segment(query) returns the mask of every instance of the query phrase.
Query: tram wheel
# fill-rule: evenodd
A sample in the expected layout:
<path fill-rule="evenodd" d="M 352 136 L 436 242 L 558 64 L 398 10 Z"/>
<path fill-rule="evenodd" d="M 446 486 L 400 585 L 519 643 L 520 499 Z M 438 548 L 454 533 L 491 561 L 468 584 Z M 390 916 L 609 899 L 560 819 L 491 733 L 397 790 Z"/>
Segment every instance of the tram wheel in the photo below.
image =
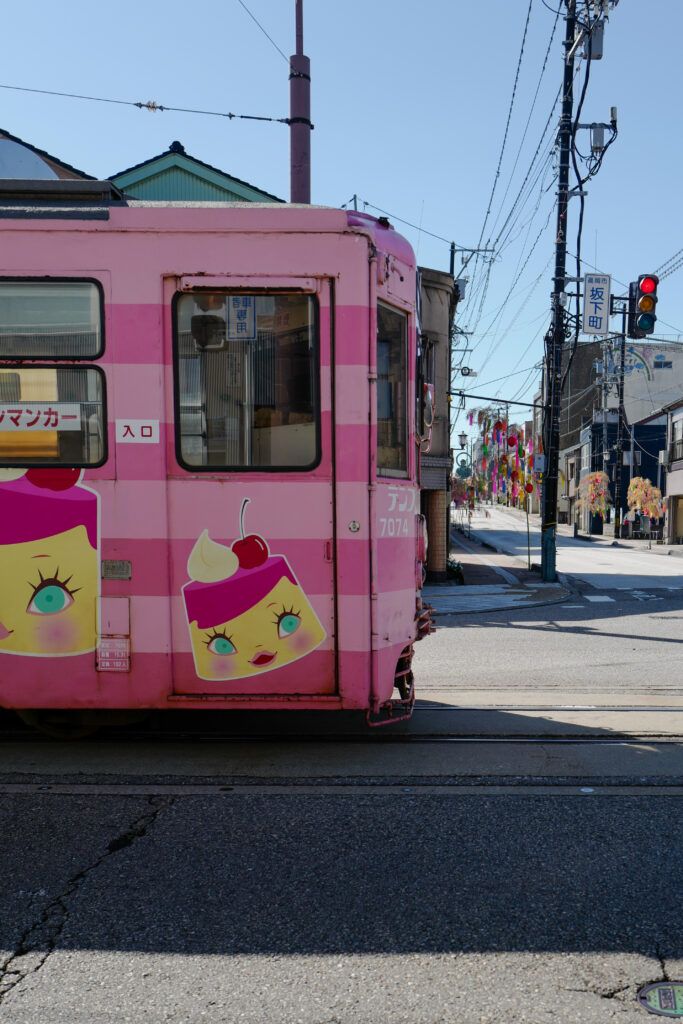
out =
<path fill-rule="evenodd" d="M 67 740 L 82 739 L 94 734 L 104 724 L 94 711 L 85 710 L 37 709 L 23 709 L 16 712 L 19 718 L 27 725 L 37 731 L 56 739 Z"/>
<path fill-rule="evenodd" d="M 405 700 L 409 698 L 411 693 L 413 684 L 412 661 L 412 647 L 407 647 L 402 653 L 396 668 L 394 684 L 399 693 L 400 697 Z"/>

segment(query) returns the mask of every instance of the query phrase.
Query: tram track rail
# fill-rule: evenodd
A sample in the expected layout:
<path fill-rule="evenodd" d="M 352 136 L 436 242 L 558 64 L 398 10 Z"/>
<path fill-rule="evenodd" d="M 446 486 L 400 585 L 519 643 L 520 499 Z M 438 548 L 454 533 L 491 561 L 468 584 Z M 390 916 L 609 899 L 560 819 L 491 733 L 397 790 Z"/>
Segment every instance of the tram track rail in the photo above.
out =
<path fill-rule="evenodd" d="M 370 783 L 352 780 L 334 784 L 320 782 L 312 785 L 309 781 L 269 783 L 262 782 L 226 784 L 222 782 L 196 783 L 167 783 L 151 780 L 142 783 L 116 782 L 98 783 L 68 782 L 0 783 L 0 795 L 14 795 L 68 797 L 134 796 L 175 798 L 281 796 L 309 797 L 314 796 L 393 797 L 422 796 L 574 796 L 683 796 L 683 785 L 679 782 L 636 783 L 591 781 L 591 785 L 586 785 L 585 780 L 551 783 L 546 780 L 519 782 L 515 780 L 471 783 L 458 781 L 450 784 L 439 782 L 412 782 L 408 785 L 392 779 Z"/>
<path fill-rule="evenodd" d="M 177 719 L 159 717 L 139 724 L 111 725 L 103 718 L 101 727 L 92 733 L 100 744 L 143 743 L 162 746 L 169 743 L 258 742 L 311 745 L 316 743 L 385 745 L 400 744 L 531 744 L 616 745 L 625 743 L 654 742 L 674 745 L 683 743 L 683 708 L 675 705 L 647 705 L 543 704 L 533 705 L 425 704 L 415 709 L 410 720 L 399 722 L 380 731 L 368 728 L 360 719 L 331 719 L 324 712 L 316 719 L 297 719 L 277 713 L 277 718 L 266 720 L 267 713 L 259 712 L 238 722 L 221 712 L 212 717 L 210 728 L 206 728 L 205 712 L 196 720 L 193 714 Z M 0 721 L 0 742 L 54 743 L 60 739 L 87 742 L 88 736 L 46 735 L 5 713 Z M 487 721 L 489 715 L 510 715 L 509 721 L 492 718 Z M 528 716 L 523 729 L 519 727 L 518 717 Z M 672 720 L 662 729 L 661 722 L 670 716 Z M 457 720 L 458 715 L 467 715 L 470 721 Z M 578 719 L 563 722 L 563 715 Z M 633 722 L 633 716 L 638 716 L 637 729 Z M 435 712 L 444 717 L 438 722 Z"/>

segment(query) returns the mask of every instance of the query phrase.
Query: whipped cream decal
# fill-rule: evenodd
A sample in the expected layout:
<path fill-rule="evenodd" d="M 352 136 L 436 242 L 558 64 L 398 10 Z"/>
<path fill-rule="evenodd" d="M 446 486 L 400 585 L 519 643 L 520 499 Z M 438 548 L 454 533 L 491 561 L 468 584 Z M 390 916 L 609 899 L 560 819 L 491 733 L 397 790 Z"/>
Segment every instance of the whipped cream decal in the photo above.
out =
<path fill-rule="evenodd" d="M 245 497 L 240 508 L 240 535 L 229 548 L 212 540 L 206 530 L 202 531 L 189 556 L 187 568 L 190 581 L 182 588 L 197 675 L 206 680 L 239 679 L 270 671 L 299 659 L 316 649 L 327 636 L 284 555 L 271 555 L 266 540 L 257 534 L 244 535 L 245 511 L 250 499 Z"/>

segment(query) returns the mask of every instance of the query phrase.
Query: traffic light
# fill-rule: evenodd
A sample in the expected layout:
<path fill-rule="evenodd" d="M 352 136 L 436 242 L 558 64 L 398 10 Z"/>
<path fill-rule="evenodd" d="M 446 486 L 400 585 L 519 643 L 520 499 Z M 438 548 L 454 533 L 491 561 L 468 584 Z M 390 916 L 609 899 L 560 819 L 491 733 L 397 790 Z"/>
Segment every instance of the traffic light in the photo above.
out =
<path fill-rule="evenodd" d="M 637 281 L 629 283 L 628 325 L 627 333 L 630 338 L 642 338 L 653 333 L 656 321 L 657 287 L 660 279 L 654 274 L 641 274 Z"/>

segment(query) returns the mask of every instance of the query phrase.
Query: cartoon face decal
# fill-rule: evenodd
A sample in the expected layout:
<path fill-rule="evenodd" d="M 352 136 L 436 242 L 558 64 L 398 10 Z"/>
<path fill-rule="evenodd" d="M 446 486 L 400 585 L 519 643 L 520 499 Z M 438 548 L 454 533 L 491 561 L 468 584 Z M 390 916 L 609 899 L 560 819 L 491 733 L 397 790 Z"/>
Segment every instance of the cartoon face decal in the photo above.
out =
<path fill-rule="evenodd" d="M 318 647 L 326 637 L 326 633 L 285 558 L 281 555 L 271 556 L 266 542 L 255 534 L 244 538 L 243 525 L 244 509 L 249 498 L 242 503 L 240 522 L 242 536 L 229 548 L 213 542 L 205 531 L 199 536 L 188 561 L 188 573 L 193 579 L 183 589 L 196 672 L 200 678 L 213 680 L 245 678 L 273 670 L 299 659 Z"/>
<path fill-rule="evenodd" d="M 206 628 L 200 628 L 196 621 L 189 624 L 196 670 L 199 677 L 207 679 L 237 679 L 272 670 L 296 660 L 318 647 L 325 637 L 325 632 L 299 586 L 283 577 L 265 597 L 240 615 Z"/>
<path fill-rule="evenodd" d="M 0 481 L 0 502 L 2 531 L 0 538 L 0 654 L 51 656 L 74 655 L 94 650 L 97 638 L 97 601 L 99 590 L 99 560 L 97 546 L 97 495 L 87 489 L 73 486 L 73 480 L 54 487 L 61 477 L 33 470 L 18 479 Z"/>

